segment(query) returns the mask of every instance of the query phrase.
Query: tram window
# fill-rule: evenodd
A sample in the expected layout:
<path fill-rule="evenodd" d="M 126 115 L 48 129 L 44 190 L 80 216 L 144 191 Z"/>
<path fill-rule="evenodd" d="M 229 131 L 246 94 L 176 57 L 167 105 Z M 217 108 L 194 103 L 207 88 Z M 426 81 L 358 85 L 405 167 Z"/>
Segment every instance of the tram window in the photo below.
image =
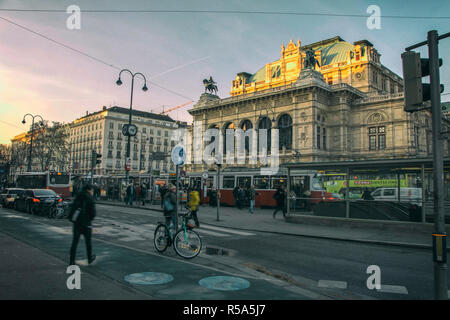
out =
<path fill-rule="evenodd" d="M 268 176 L 255 176 L 254 179 L 254 184 L 256 189 L 269 189 L 270 187 L 270 180 Z"/>
<path fill-rule="evenodd" d="M 206 182 L 207 188 L 212 188 L 213 186 L 213 177 L 209 177 Z"/>
<path fill-rule="evenodd" d="M 223 179 L 223 183 L 222 188 L 227 189 L 232 189 L 236 186 L 234 184 L 235 180 L 234 176 L 224 176 Z"/>
<path fill-rule="evenodd" d="M 271 189 L 276 189 L 283 185 L 284 186 L 286 186 L 286 178 L 281 176 L 277 176 L 279 177 L 272 177 L 271 182 Z"/>
<path fill-rule="evenodd" d="M 324 190 L 324 186 L 321 177 L 316 177 L 316 176 L 312 178 L 312 190 Z"/>
<path fill-rule="evenodd" d="M 237 185 L 239 186 L 243 186 L 245 188 L 250 188 L 251 182 L 251 177 L 237 177 Z"/>

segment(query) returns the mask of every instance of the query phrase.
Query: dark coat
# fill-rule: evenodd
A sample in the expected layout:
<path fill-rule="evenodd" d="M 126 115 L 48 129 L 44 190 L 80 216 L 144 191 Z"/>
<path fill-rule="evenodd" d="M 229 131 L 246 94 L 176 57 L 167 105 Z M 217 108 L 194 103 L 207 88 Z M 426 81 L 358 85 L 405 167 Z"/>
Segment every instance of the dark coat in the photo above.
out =
<path fill-rule="evenodd" d="M 176 204 L 176 196 L 175 192 L 171 191 L 167 191 L 164 196 L 163 201 L 164 199 L 164 213 L 167 214 L 173 213 L 175 212 Z M 165 202 L 167 198 L 171 203 L 173 207 L 172 211 L 171 209 L 170 211 L 165 208 Z"/>
<path fill-rule="evenodd" d="M 75 211 L 79 208 L 81 209 L 80 215 L 75 223 L 76 226 L 82 227 L 86 227 L 91 226 L 91 224 L 96 215 L 96 211 L 95 202 L 92 196 L 86 191 L 78 194 L 74 200 L 69 215 L 69 219 L 71 219 Z"/>
<path fill-rule="evenodd" d="M 285 202 L 286 193 L 281 189 L 277 189 L 276 193 L 274 195 L 274 199 L 276 200 L 277 206 L 283 206 Z"/>

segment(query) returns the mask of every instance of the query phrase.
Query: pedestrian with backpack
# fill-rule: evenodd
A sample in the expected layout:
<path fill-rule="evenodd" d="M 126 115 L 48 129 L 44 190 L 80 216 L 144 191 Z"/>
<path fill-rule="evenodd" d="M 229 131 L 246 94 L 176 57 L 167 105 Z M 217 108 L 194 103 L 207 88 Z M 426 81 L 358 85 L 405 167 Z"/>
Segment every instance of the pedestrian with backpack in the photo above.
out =
<path fill-rule="evenodd" d="M 81 235 L 85 238 L 88 260 L 89 265 L 95 260 L 96 256 L 92 254 L 92 245 L 91 241 L 92 235 L 92 226 L 91 224 L 96 215 L 96 211 L 94 197 L 94 190 L 91 184 L 86 184 L 81 191 L 75 198 L 69 214 L 68 218 L 73 224 L 73 238 L 70 253 L 70 265 L 74 265 L 78 243 Z"/>
<path fill-rule="evenodd" d="M 170 226 L 170 222 L 172 221 L 175 229 L 176 229 L 176 204 L 177 200 L 176 191 L 176 187 L 173 185 L 171 185 L 165 193 L 163 201 L 164 211 L 165 220 L 168 227 Z"/>

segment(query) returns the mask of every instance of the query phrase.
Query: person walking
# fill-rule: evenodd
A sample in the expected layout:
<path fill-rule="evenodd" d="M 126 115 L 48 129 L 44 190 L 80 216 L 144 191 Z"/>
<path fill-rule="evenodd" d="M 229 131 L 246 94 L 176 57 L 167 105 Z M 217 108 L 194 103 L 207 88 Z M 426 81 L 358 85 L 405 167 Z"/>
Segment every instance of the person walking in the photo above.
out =
<path fill-rule="evenodd" d="M 361 197 L 364 200 L 374 200 L 374 199 L 371 194 L 371 193 L 368 188 L 365 188 L 365 189 Z"/>
<path fill-rule="evenodd" d="M 89 184 L 84 186 L 81 192 L 75 198 L 68 217 L 71 222 L 73 222 L 73 238 L 70 250 L 70 265 L 74 265 L 78 243 L 81 235 L 85 238 L 88 260 L 89 265 L 95 260 L 96 256 L 92 254 L 92 245 L 91 241 L 92 233 L 92 228 L 91 224 L 96 215 L 96 211 L 94 197 L 93 198 L 94 192 L 92 185 Z"/>
<path fill-rule="evenodd" d="M 252 184 L 249 190 L 249 194 L 250 208 L 249 210 L 252 215 L 254 213 L 255 199 L 256 195 L 259 195 L 254 188 L 254 187 Z"/>
<path fill-rule="evenodd" d="M 192 189 L 189 194 L 189 199 L 188 206 L 191 212 L 191 215 L 196 225 L 196 227 L 200 227 L 199 222 L 197 215 L 198 210 L 198 206 L 200 202 L 200 197 L 198 191 Z"/>
<path fill-rule="evenodd" d="M 276 207 L 275 211 L 273 213 L 273 218 L 277 217 L 276 216 L 276 213 L 281 210 L 283 214 L 283 217 L 285 217 L 286 211 L 285 202 L 286 194 L 283 186 L 279 186 L 277 190 L 273 197 L 276 201 L 277 204 Z"/>
<path fill-rule="evenodd" d="M 131 207 L 133 204 L 133 203 L 135 196 L 136 192 L 133 183 L 130 183 L 126 190 L 126 194 L 127 204 L 129 204 Z"/>
<path fill-rule="evenodd" d="M 145 202 L 147 198 L 147 187 L 145 183 L 143 183 L 141 187 L 141 194 L 142 206 L 145 206 Z"/>
<path fill-rule="evenodd" d="M 238 200 L 239 194 L 239 186 L 235 185 L 237 186 L 233 189 L 233 193 L 234 203 L 235 207 L 239 207 L 239 198 Z"/>
<path fill-rule="evenodd" d="M 242 186 L 239 187 L 238 196 L 238 208 L 241 210 L 244 204 L 245 200 L 245 192 Z"/>

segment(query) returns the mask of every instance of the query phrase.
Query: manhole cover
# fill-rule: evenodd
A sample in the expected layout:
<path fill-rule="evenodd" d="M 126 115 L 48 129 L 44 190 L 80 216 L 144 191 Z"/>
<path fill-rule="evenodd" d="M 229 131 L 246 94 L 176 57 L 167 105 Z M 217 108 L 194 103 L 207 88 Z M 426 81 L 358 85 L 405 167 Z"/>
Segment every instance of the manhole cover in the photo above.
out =
<path fill-rule="evenodd" d="M 203 287 L 210 289 L 218 290 L 227 291 L 241 290 L 250 287 L 250 282 L 242 278 L 226 276 L 213 276 L 215 277 L 210 277 L 199 280 L 199 284 Z"/>
<path fill-rule="evenodd" d="M 152 272 L 145 272 L 141 273 L 136 273 L 125 276 L 125 281 L 126 281 L 133 284 L 144 285 L 153 285 L 164 284 L 172 281 L 173 279 L 172 275 L 162 273 Z"/>

